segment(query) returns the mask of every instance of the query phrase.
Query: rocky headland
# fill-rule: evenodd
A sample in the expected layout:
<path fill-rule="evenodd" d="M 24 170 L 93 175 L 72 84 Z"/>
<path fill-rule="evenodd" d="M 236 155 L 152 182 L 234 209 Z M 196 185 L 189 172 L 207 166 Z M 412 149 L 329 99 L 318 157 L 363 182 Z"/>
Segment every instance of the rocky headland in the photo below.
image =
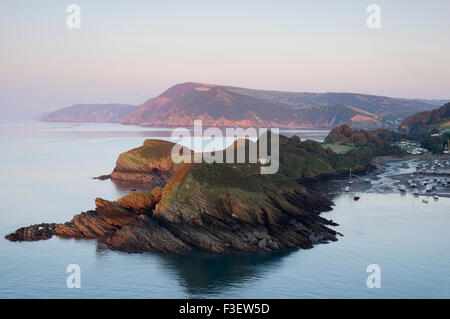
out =
<path fill-rule="evenodd" d="M 113 180 L 146 184 L 148 191 L 131 193 L 113 202 L 96 198 L 95 209 L 75 215 L 72 220 L 63 224 L 45 223 L 21 228 L 5 237 L 12 241 L 32 241 L 50 238 L 54 235 L 66 238 L 96 238 L 105 242 L 110 249 L 134 253 L 147 251 L 181 253 L 197 248 L 217 253 L 228 253 L 234 250 L 251 252 L 276 250 L 287 248 L 310 248 L 315 244 L 337 240 L 338 233 L 327 226 L 336 224 L 320 216 L 321 212 L 332 210 L 333 202 L 308 189 L 311 183 L 345 175 L 350 168 L 356 171 L 365 171 L 371 159 L 367 152 L 355 149 L 345 154 L 338 154 L 314 141 L 302 141 L 296 136 L 289 138 L 280 135 L 280 167 L 276 174 L 260 174 L 260 164 L 246 162 L 241 164 L 189 164 L 174 164 L 169 156 L 173 143 L 157 140 L 146 140 L 143 146 L 121 154 L 114 170 L 110 175 Z M 238 147 L 236 143 L 231 146 L 236 152 Z"/>

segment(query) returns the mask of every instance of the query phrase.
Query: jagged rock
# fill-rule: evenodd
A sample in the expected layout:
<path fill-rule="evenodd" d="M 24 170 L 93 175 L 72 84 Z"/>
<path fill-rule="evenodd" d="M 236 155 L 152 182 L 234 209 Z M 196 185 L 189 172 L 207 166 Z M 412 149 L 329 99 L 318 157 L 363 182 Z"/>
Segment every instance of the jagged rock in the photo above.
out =
<path fill-rule="evenodd" d="M 255 230 L 254 232 L 253 230 L 253 235 L 256 239 L 261 240 L 262 240 L 268 237 L 268 234 L 265 232 L 257 230 Z"/>
<path fill-rule="evenodd" d="M 156 187 L 150 192 L 133 192 L 119 199 L 117 203 L 124 208 L 131 209 L 141 214 L 146 213 L 150 213 L 155 207 L 157 203 L 161 200 L 162 196 L 162 188 Z"/>
<path fill-rule="evenodd" d="M 260 240 L 258 244 L 258 248 L 260 249 L 264 249 L 266 247 L 267 243 L 267 241 L 265 237 L 264 239 Z"/>
<path fill-rule="evenodd" d="M 41 223 L 43 224 L 38 224 L 27 227 L 23 227 L 8 235 L 4 237 L 11 241 L 35 241 L 43 239 L 48 239 L 53 236 L 56 224 Z"/>
<path fill-rule="evenodd" d="M 95 179 L 102 180 L 106 180 L 111 178 L 111 175 L 101 175 L 97 177 L 92 178 Z"/>
<path fill-rule="evenodd" d="M 183 242 L 164 227 L 160 226 L 156 221 L 151 218 L 143 216 L 143 218 L 140 218 L 128 224 L 116 232 L 111 236 L 105 239 L 105 241 L 111 249 L 115 249 L 131 253 L 135 253 L 147 251 L 181 253 L 191 250 L 190 246 Z"/>

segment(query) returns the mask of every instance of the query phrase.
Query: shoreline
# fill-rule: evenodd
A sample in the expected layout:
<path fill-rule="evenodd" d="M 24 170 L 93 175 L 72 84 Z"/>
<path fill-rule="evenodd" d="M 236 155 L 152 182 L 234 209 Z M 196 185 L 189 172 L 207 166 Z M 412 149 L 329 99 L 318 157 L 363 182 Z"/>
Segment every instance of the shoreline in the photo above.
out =
<path fill-rule="evenodd" d="M 404 160 L 417 159 L 422 159 L 439 158 L 443 159 L 444 158 L 450 160 L 450 154 L 433 154 L 415 155 L 407 154 L 409 155 L 399 156 L 377 156 L 372 159 L 372 162 L 379 163 L 391 162 Z"/>
<path fill-rule="evenodd" d="M 363 193 L 373 188 L 372 182 L 379 181 L 379 176 L 386 174 L 385 176 L 393 180 L 394 185 L 405 183 L 414 175 L 414 179 L 424 179 L 432 177 L 450 177 L 450 172 L 425 172 L 420 174 L 416 172 L 408 173 L 398 173 L 392 172 L 389 175 L 388 166 L 392 164 L 414 160 L 419 161 L 441 159 L 450 160 L 450 154 L 429 154 L 427 155 L 388 156 L 382 156 L 374 157 L 371 162 L 376 168 L 367 173 L 359 172 L 358 177 L 354 178 L 350 193 Z M 343 178 L 333 178 L 327 181 L 319 181 L 311 184 L 311 191 L 320 196 L 332 198 L 333 196 L 345 194 L 343 190 L 347 183 L 347 179 Z M 435 191 L 441 197 L 450 198 L 450 189 L 448 187 L 431 192 L 423 192 L 419 193 L 418 197 L 432 197 Z M 405 192 L 399 192 L 397 188 L 385 188 L 381 185 L 384 191 L 379 193 L 411 195 L 412 188 Z M 450 183 L 450 178 L 446 180 Z M 370 182 L 365 181 L 367 178 Z"/>

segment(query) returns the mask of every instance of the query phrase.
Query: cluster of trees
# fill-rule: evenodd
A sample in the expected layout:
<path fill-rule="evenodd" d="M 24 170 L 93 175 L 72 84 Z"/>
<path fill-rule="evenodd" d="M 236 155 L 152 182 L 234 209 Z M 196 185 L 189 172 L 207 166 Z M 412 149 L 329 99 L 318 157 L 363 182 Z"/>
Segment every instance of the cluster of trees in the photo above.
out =
<path fill-rule="evenodd" d="M 421 144 L 422 147 L 427 149 L 431 151 L 432 153 L 439 154 L 443 152 L 446 146 L 449 147 L 448 142 L 450 138 L 450 133 L 445 133 L 439 136 L 430 136 L 434 134 L 433 132 L 432 134 L 422 135 L 419 140 Z"/>

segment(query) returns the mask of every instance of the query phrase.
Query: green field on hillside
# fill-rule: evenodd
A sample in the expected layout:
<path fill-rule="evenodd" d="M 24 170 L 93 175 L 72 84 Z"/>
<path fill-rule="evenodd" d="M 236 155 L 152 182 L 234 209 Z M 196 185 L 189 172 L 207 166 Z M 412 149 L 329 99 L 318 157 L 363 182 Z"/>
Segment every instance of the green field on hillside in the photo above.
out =
<path fill-rule="evenodd" d="M 354 145 L 345 144 L 339 143 L 330 143 L 326 144 L 322 144 L 322 147 L 325 148 L 329 148 L 334 152 L 338 154 L 344 154 L 354 148 Z"/>

